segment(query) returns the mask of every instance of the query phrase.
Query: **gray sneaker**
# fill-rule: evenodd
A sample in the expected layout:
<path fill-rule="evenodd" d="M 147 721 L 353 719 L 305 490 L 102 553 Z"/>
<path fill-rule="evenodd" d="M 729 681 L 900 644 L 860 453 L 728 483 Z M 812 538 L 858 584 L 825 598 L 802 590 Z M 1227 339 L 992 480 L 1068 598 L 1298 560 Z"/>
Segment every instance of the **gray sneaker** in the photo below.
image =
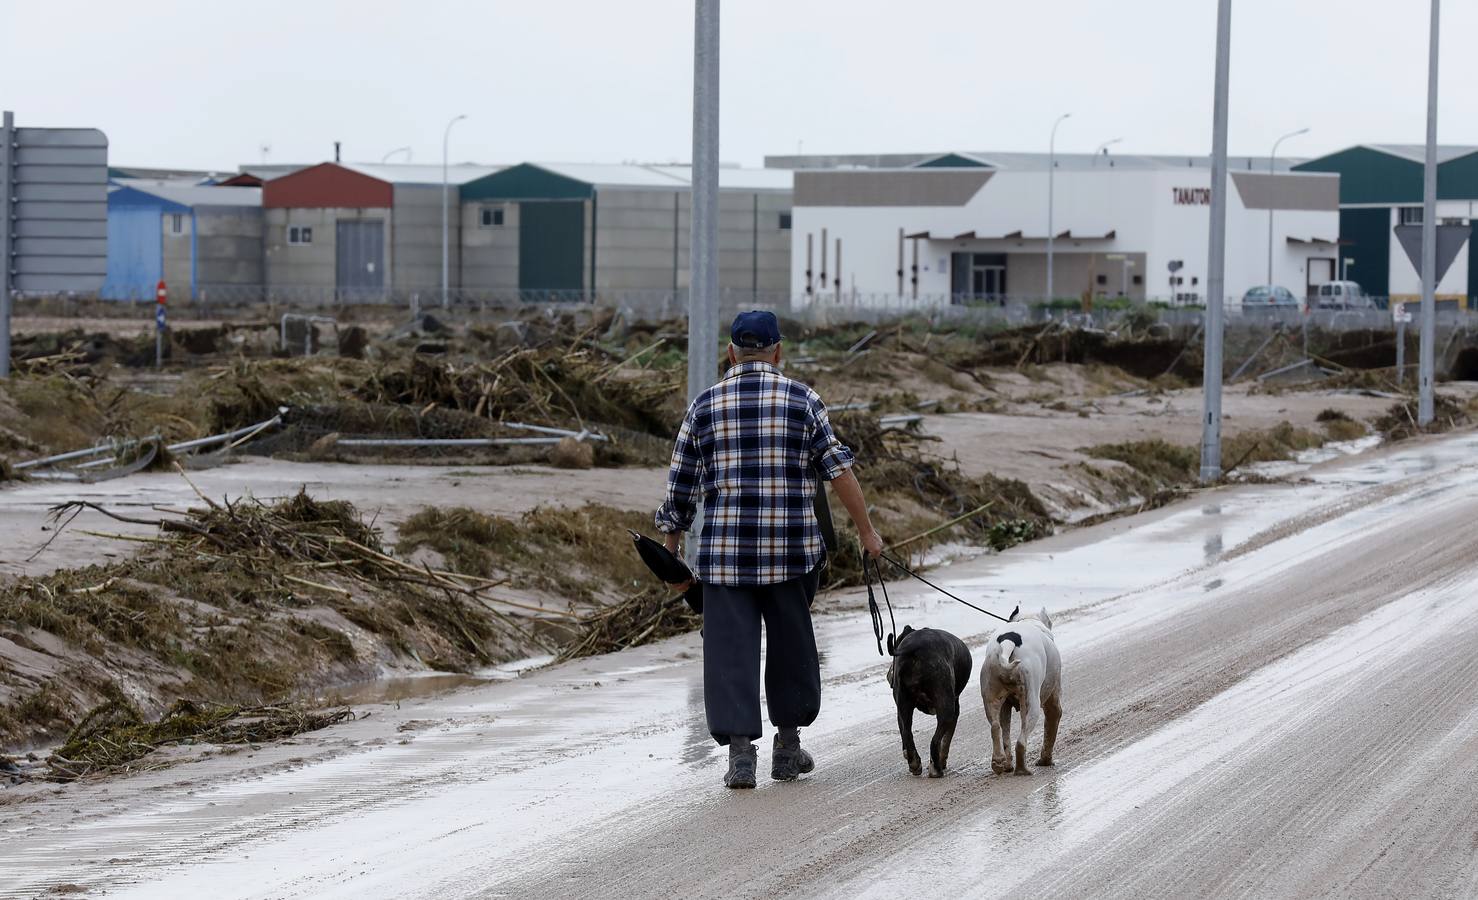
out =
<path fill-rule="evenodd" d="M 801 748 L 798 736 L 788 741 L 777 733 L 774 738 L 772 760 L 772 779 L 779 781 L 792 781 L 797 779 L 799 775 L 811 772 L 815 766 L 813 757 L 805 750 Z"/>
<path fill-rule="evenodd" d="M 756 785 L 757 751 L 752 744 L 746 748 L 737 751 L 731 748 L 728 771 L 724 778 L 725 786 L 732 789 L 753 789 Z"/>

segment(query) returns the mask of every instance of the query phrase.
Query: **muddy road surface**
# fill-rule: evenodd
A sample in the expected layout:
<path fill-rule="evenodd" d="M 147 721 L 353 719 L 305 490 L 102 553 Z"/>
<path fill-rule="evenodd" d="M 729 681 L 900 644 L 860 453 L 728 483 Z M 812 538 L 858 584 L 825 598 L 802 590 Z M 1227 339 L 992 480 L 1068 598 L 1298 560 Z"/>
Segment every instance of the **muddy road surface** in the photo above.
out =
<path fill-rule="evenodd" d="M 697 640 L 691 637 L 370 710 L 372 716 L 283 745 L 253 749 L 108 783 L 23 788 L 0 796 L 0 897 L 33 897 L 63 884 L 108 897 L 505 897 L 998 896 L 1010 891 L 1045 897 L 1478 897 L 1478 479 L 1478 435 L 1465 433 L 1316 467 L 1301 483 L 1214 490 L 1154 513 L 1066 534 L 935 572 L 950 589 L 1002 610 L 1048 608 L 1064 660 L 1064 715 L 1056 765 L 1025 776 L 991 774 L 988 727 L 972 677 L 946 778 L 908 776 L 885 678 L 859 598 L 818 620 L 825 679 L 821 720 L 802 734 L 819 767 L 796 784 L 769 783 L 765 737 L 758 790 L 732 793 L 719 786 L 725 758 L 705 734 Z M 949 628 L 967 639 L 980 665 L 992 620 L 902 582 L 891 590 L 902 623 Z M 926 742 L 934 721 L 921 715 L 914 723 Z"/>

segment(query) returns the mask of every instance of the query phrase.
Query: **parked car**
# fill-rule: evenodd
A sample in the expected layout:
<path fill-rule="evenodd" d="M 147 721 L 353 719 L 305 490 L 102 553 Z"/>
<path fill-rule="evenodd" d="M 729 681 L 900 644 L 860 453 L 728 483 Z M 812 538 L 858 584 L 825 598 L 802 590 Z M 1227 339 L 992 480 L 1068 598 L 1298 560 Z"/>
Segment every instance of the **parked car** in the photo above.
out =
<path fill-rule="evenodd" d="M 1244 315 L 1253 315 L 1272 312 L 1298 312 L 1301 308 L 1301 304 L 1297 297 L 1288 289 L 1278 286 L 1258 286 L 1247 290 L 1242 299 L 1242 310 Z"/>
<path fill-rule="evenodd" d="M 1315 307 L 1321 310 L 1337 310 L 1358 311 L 1375 310 L 1379 308 L 1375 301 L 1365 293 L 1359 284 L 1351 281 L 1333 281 L 1318 285 L 1315 297 Z"/>

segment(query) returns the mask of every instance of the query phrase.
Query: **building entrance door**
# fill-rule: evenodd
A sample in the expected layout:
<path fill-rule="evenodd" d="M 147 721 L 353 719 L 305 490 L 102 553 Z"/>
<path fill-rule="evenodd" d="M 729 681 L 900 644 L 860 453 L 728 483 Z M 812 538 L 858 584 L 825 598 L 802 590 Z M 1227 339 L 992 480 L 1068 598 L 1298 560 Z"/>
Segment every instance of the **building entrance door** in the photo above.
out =
<path fill-rule="evenodd" d="M 1006 254 L 956 252 L 951 257 L 951 276 L 953 300 L 957 303 L 984 300 L 998 302 L 1003 300 L 1006 294 Z"/>
<path fill-rule="evenodd" d="M 1311 258 L 1306 259 L 1306 297 L 1311 299 L 1316 296 L 1319 285 L 1335 280 L 1335 260 L 1330 258 Z"/>
<path fill-rule="evenodd" d="M 974 296 L 995 299 L 999 299 L 1005 295 L 1005 264 L 992 264 L 982 265 L 978 264 L 972 267 L 972 284 Z"/>
<path fill-rule="evenodd" d="M 336 289 L 339 300 L 351 302 L 377 299 L 383 295 L 385 283 L 384 250 L 384 224 L 382 220 L 341 220 L 336 223 Z"/>

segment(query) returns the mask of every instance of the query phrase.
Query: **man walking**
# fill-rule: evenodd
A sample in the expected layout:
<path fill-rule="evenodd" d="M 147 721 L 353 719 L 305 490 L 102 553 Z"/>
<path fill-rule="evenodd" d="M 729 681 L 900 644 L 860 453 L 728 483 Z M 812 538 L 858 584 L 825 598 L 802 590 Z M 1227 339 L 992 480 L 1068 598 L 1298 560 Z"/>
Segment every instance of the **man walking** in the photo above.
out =
<path fill-rule="evenodd" d="M 768 644 L 765 683 L 770 720 L 775 727 L 771 777 L 786 782 L 814 769 L 814 759 L 800 747 L 799 729 L 814 722 L 820 708 L 820 672 L 810 612 L 826 550 L 813 507 L 819 478 L 830 481 L 857 528 L 865 553 L 877 558 L 884 544 L 870 522 L 859 484 L 850 469 L 854 455 L 832 432 L 825 405 L 812 389 L 780 374 L 781 338 L 777 318 L 767 310 L 742 313 L 733 322 L 728 356 L 731 366 L 721 380 L 698 397 L 688 409 L 675 444 L 664 501 L 654 517 L 669 550 L 677 552 L 680 535 L 692 526 L 700 496 L 705 510 L 694 573 L 704 587 L 704 695 L 709 730 L 718 744 L 729 746 L 729 768 L 723 783 L 730 788 L 755 787 L 757 755 L 753 742 L 762 736 L 760 709 L 760 624 L 763 619 Z"/>

